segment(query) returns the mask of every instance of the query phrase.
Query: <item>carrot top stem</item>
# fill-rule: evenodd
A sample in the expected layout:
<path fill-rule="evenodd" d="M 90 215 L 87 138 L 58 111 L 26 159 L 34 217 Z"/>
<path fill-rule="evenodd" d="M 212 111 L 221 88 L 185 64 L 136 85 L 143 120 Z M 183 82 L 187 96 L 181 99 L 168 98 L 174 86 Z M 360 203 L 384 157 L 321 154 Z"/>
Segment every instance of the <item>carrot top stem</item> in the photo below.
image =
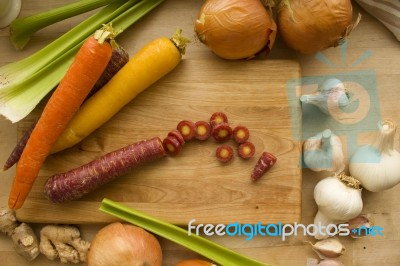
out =
<path fill-rule="evenodd" d="M 184 37 L 181 35 L 182 31 L 182 29 L 178 28 L 174 34 L 171 38 L 170 40 L 172 41 L 182 55 L 186 54 L 185 53 L 187 44 L 191 42 L 190 41 L 189 39 Z"/>
<path fill-rule="evenodd" d="M 97 29 L 93 35 L 93 37 L 101 44 L 102 44 L 106 41 L 109 41 L 114 40 L 115 37 L 122 32 L 122 30 L 116 31 L 113 28 L 111 23 L 109 24 L 104 24 L 102 28 L 98 30 Z"/>

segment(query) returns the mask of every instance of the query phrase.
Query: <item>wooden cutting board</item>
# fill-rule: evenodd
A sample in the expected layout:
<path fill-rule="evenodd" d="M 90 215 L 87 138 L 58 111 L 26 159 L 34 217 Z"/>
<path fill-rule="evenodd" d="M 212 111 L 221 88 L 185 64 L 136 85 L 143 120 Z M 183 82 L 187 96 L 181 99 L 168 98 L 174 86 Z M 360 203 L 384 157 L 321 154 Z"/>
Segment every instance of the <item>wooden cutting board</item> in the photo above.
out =
<path fill-rule="evenodd" d="M 279 222 L 288 223 L 299 222 L 301 215 L 301 170 L 299 163 L 301 152 L 300 137 L 300 108 L 297 97 L 288 96 L 287 81 L 301 77 L 298 62 L 283 60 L 253 60 L 241 62 L 232 62 L 218 59 L 210 60 L 185 59 L 174 71 L 141 94 L 109 121 L 81 143 L 70 149 L 48 157 L 32 190 L 23 208 L 17 211 L 19 221 L 46 223 L 90 223 L 109 222 L 116 219 L 98 211 L 101 201 L 104 197 L 117 201 L 172 223 L 184 225 L 193 218 L 199 223 L 275 223 Z M 216 160 L 215 151 L 218 144 L 213 140 L 187 142 L 178 157 L 168 157 L 134 170 L 79 200 L 61 204 L 53 204 L 44 198 L 43 186 L 49 176 L 72 169 L 99 156 L 137 141 L 157 136 L 164 137 L 182 120 L 208 120 L 211 114 L 219 110 L 227 114 L 231 126 L 242 124 L 249 128 L 251 135 L 250 139 L 256 146 L 255 157 L 245 161 L 236 155 L 231 163 L 223 165 Z M 250 182 L 250 173 L 263 150 L 277 155 L 278 163 L 258 183 Z M 20 135 L 33 120 L 33 115 L 20 123 L 19 130 Z"/>

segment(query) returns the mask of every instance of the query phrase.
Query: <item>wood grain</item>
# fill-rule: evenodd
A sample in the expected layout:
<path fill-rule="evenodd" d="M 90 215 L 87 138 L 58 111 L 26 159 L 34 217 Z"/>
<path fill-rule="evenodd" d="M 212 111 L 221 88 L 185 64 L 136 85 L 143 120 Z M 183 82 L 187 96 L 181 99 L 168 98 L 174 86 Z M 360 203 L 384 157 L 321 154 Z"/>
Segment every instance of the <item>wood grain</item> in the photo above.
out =
<path fill-rule="evenodd" d="M 70 149 L 48 157 L 23 208 L 17 211 L 18 220 L 29 222 L 54 223 L 84 223 L 109 222 L 112 218 L 104 216 L 97 210 L 101 201 L 105 197 L 118 201 L 170 222 L 183 225 L 194 218 L 200 223 L 229 223 L 237 221 L 244 223 L 256 223 L 260 221 L 293 223 L 301 220 L 301 180 L 299 138 L 300 130 L 295 137 L 293 129 L 299 130 L 300 114 L 298 99 L 289 97 L 287 92 L 286 81 L 300 78 L 300 69 L 298 63 L 288 60 L 256 60 L 241 62 L 232 62 L 220 60 L 198 60 L 184 59 L 177 69 L 142 93 L 109 121 L 81 143 Z M 226 112 L 231 127 L 241 124 L 250 128 L 251 135 L 250 140 L 256 145 L 256 155 L 248 160 L 242 160 L 237 155 L 229 165 L 223 165 L 217 161 L 214 153 L 218 143 L 212 139 L 205 142 L 195 141 L 186 143 L 182 152 L 176 157 L 168 157 L 135 170 L 117 179 L 76 201 L 65 204 L 52 204 L 43 196 L 43 185 L 49 176 L 72 169 L 101 155 L 140 140 L 157 136 L 163 137 L 183 119 L 195 121 L 202 120 L 208 121 L 212 113 L 218 111 Z M 250 175 L 258 158 L 263 151 L 268 151 L 278 156 L 278 163 L 257 183 L 250 182 Z M 231 141 L 232 146 L 237 146 Z M 35 215 L 39 211 L 41 215 Z"/>

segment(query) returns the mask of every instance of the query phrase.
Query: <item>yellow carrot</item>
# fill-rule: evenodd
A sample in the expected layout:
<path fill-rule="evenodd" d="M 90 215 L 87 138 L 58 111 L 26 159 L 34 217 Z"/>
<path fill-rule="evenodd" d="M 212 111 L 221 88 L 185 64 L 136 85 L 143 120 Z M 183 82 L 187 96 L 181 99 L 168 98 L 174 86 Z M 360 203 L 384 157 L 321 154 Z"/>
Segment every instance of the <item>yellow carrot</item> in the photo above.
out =
<path fill-rule="evenodd" d="M 53 153 L 69 148 L 78 143 L 106 122 L 141 92 L 171 71 L 178 65 L 185 50 L 185 47 L 188 40 L 180 36 L 180 30 L 178 30 L 172 38 L 161 37 L 154 40 L 147 44 L 131 58 L 127 64 L 122 68 L 118 72 L 108 83 L 93 96 L 84 103 L 71 121 L 66 129 L 53 147 L 52 152 Z"/>

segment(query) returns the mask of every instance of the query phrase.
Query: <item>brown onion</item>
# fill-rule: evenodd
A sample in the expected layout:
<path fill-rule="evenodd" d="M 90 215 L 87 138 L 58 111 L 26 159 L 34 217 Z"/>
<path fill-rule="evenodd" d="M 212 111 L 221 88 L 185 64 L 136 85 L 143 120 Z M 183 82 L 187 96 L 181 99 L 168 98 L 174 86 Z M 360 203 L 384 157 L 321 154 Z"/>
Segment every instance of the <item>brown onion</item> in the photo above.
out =
<path fill-rule="evenodd" d="M 285 43 L 291 48 L 305 54 L 312 54 L 330 47 L 336 47 L 347 37 L 353 27 L 352 22 L 352 7 L 351 0 L 283 0 L 281 4 L 278 15 L 278 25 L 280 34 Z"/>
<path fill-rule="evenodd" d="M 162 266 L 162 251 L 159 243 L 155 236 L 149 233 L 143 229 L 132 225 L 115 222 L 104 227 L 97 233 L 92 241 L 87 257 L 87 266 L 114 266 L 143 265 Z"/>
<path fill-rule="evenodd" d="M 239 59 L 250 58 L 259 53 L 265 50 L 270 51 L 275 41 L 277 27 L 272 17 L 260 0 L 206 0 L 201 9 L 195 24 L 195 31 L 199 40 L 212 50 L 217 56 L 227 59 Z"/>

